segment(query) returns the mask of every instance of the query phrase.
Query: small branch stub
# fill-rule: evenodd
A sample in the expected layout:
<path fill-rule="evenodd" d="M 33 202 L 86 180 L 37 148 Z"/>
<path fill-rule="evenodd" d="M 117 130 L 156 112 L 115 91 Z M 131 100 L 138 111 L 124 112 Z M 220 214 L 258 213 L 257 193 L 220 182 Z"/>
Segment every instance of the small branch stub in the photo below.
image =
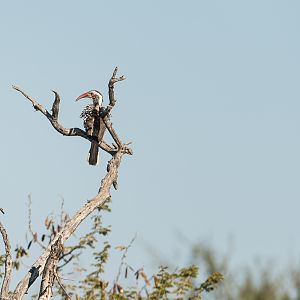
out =
<path fill-rule="evenodd" d="M 109 89 L 109 104 L 106 110 L 106 114 L 109 114 L 113 107 L 115 106 L 116 102 L 115 96 L 114 93 L 114 85 L 116 82 L 125 80 L 127 78 L 124 76 L 116 77 L 117 71 L 118 71 L 118 67 L 115 67 L 113 74 L 110 80 L 109 81 L 108 87 Z"/>
<path fill-rule="evenodd" d="M 54 95 L 55 93 L 55 98 L 52 108 L 52 116 L 54 120 L 57 120 L 58 119 L 59 109 L 60 101 L 60 97 L 56 91 L 53 91 Z"/>

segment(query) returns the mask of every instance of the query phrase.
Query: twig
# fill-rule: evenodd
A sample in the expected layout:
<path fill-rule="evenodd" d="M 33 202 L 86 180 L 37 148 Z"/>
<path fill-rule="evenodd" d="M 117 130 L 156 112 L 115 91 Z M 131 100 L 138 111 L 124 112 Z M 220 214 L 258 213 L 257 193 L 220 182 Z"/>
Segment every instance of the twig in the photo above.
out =
<path fill-rule="evenodd" d="M 77 246 L 71 247 L 73 248 L 69 251 L 63 254 L 62 255 L 60 258 L 60 260 L 65 258 L 66 256 L 71 255 L 74 251 L 79 249 L 83 249 L 84 247 L 80 245 L 75 245 Z"/>
<path fill-rule="evenodd" d="M 116 101 L 114 93 L 114 84 L 117 82 L 122 81 L 126 79 L 125 76 L 116 77 L 117 72 L 119 67 L 115 67 L 112 76 L 109 81 L 108 85 L 109 93 L 109 104 L 103 112 L 100 117 L 101 117 L 106 127 L 110 133 L 114 140 L 120 149 L 122 146 L 122 144 L 118 136 L 113 128 L 108 116 L 112 109 L 115 105 Z"/>
<path fill-rule="evenodd" d="M 106 127 L 114 140 L 120 149 L 121 147 L 122 149 L 122 143 L 119 138 L 116 132 L 113 128 L 111 123 L 108 117 L 109 116 L 105 116 L 104 118 L 103 116 L 103 121 Z"/>
<path fill-rule="evenodd" d="M 149 293 L 147 289 L 147 287 L 148 283 L 146 281 L 143 286 L 141 288 L 139 292 L 136 293 L 140 295 L 143 291 L 144 290 L 146 294 L 148 300 L 149 298 Z M 154 277 L 154 275 L 152 275 L 148 280 L 150 283 L 151 281 Z"/>
<path fill-rule="evenodd" d="M 1 289 L 1 299 L 7 299 L 9 295 L 9 288 L 12 274 L 12 270 L 13 264 L 11 253 L 11 248 L 7 232 L 2 223 L 0 221 L 0 230 L 5 247 L 6 256 L 5 261 L 5 269 L 4 276 Z"/>
<path fill-rule="evenodd" d="M 34 242 L 37 242 L 39 246 L 43 249 L 46 249 L 45 245 L 36 238 L 36 232 L 35 234 L 32 228 L 31 213 L 32 213 L 31 206 L 32 202 L 31 198 L 31 194 L 29 194 L 28 197 L 28 225 L 29 231 L 32 236 L 32 240 L 33 238 Z"/>
<path fill-rule="evenodd" d="M 114 71 L 113 72 L 112 76 L 109 81 L 108 85 L 109 91 L 109 105 L 106 110 L 106 114 L 109 114 L 111 110 L 114 106 L 116 102 L 115 96 L 114 93 L 114 85 L 116 82 L 125 80 L 127 78 L 124 76 L 116 77 L 117 71 L 118 71 L 118 67 L 115 67 Z"/>
<path fill-rule="evenodd" d="M 68 252 L 61 255 L 60 259 L 61 260 L 59 261 L 64 260 L 64 263 L 61 265 L 57 267 L 57 269 L 61 269 L 62 268 L 69 263 L 75 258 L 79 256 L 79 253 L 75 254 L 71 254 L 76 250 L 85 248 L 82 246 L 78 245 L 76 246 L 75 246 Z M 67 259 L 65 258 L 69 255 L 70 255 L 72 256 Z"/>
<path fill-rule="evenodd" d="M 129 248 L 131 247 L 135 240 L 137 236 L 136 234 L 132 239 L 128 245 L 125 249 L 121 259 L 121 263 L 120 263 L 117 275 L 115 281 L 115 283 L 118 283 L 120 275 L 121 275 L 122 267 L 125 263 L 125 259 L 126 259 Z"/>
<path fill-rule="evenodd" d="M 60 225 L 63 226 L 63 222 L 64 210 L 64 198 L 61 194 L 60 196 L 62 201 L 61 203 L 61 207 L 60 220 Z"/>
<path fill-rule="evenodd" d="M 79 256 L 79 254 L 75 254 L 77 255 L 72 255 L 70 258 L 66 259 L 64 257 L 63 261 L 64 259 L 64 263 L 56 268 L 59 270 L 61 269 L 71 262 L 74 258 Z"/>
<path fill-rule="evenodd" d="M 61 280 L 58 274 L 57 275 L 57 271 L 55 271 L 55 277 L 59 285 L 65 294 L 66 297 L 70 300 L 71 300 L 71 298 L 67 292 L 65 287 L 61 281 Z"/>

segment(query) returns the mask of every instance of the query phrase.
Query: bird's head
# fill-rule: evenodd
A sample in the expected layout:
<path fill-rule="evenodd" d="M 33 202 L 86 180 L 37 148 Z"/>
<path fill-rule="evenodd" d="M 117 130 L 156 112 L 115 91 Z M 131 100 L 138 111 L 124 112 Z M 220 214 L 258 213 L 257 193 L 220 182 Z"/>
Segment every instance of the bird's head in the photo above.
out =
<path fill-rule="evenodd" d="M 103 100 L 103 96 L 99 91 L 95 90 L 90 90 L 92 91 L 86 92 L 84 93 L 79 96 L 76 100 L 77 101 L 81 99 L 88 98 L 92 99 L 94 105 L 99 105 L 101 107 Z"/>

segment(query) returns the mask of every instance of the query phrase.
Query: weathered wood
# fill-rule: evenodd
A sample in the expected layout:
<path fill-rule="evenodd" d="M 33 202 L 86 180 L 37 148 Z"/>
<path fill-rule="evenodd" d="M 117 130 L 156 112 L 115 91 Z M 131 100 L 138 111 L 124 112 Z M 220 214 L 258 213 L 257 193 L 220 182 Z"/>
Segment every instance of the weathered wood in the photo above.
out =
<path fill-rule="evenodd" d="M 56 240 L 56 241 L 51 247 L 50 253 L 47 259 L 42 275 L 42 279 L 40 287 L 39 298 L 37 299 L 42 300 L 48 300 L 52 297 L 53 293 L 52 289 L 54 282 L 56 278 L 56 270 L 59 259 L 63 251 L 63 246 L 61 242 L 61 238 L 60 238 Z"/>
<path fill-rule="evenodd" d="M 65 136 L 77 136 L 81 137 L 90 141 L 92 141 L 93 138 L 90 136 L 83 130 L 79 128 L 66 128 L 59 123 L 58 120 L 58 115 L 54 117 L 50 114 L 48 110 L 43 107 L 43 106 L 30 96 L 28 95 L 20 88 L 16 86 L 13 86 L 14 89 L 19 92 L 26 98 L 31 102 L 34 108 L 42 113 L 49 121 L 56 131 Z M 103 141 L 99 142 L 99 147 L 112 155 L 117 151 Z M 57 114 L 59 109 L 57 107 Z"/>
<path fill-rule="evenodd" d="M 52 92 L 55 94 L 55 98 L 52 108 L 52 118 L 55 120 L 59 119 L 58 118 L 59 112 L 60 98 L 59 94 L 55 91 Z"/>
<path fill-rule="evenodd" d="M 45 249 L 41 255 L 37 260 L 32 266 L 31 270 L 33 269 L 38 271 L 38 275 L 41 275 L 47 260 L 51 251 L 52 244 L 55 244 L 58 239 L 61 239 L 61 243 L 64 244 L 64 243 L 76 229 L 84 219 L 88 217 L 95 209 L 103 207 L 107 201 L 111 200 L 110 189 L 113 184 L 113 182 L 117 180 L 118 174 L 118 169 L 120 165 L 122 158 L 125 153 L 120 150 L 115 154 L 109 162 L 110 167 L 109 171 L 101 182 L 99 193 L 92 199 L 85 204 L 66 224 L 62 230 L 58 233 L 49 246 Z M 17 300 L 22 298 L 30 285 L 33 283 L 29 281 L 32 277 L 32 272 L 29 271 L 22 280 L 18 284 L 11 299 Z"/>
<path fill-rule="evenodd" d="M 1 222 L 0 223 L 0 230 L 5 247 L 6 258 L 5 261 L 5 269 L 1 290 L 1 299 L 8 299 L 9 297 L 9 288 L 12 275 L 12 271 L 13 263 L 11 253 L 11 248 L 9 239 L 5 228 Z"/>
<path fill-rule="evenodd" d="M 110 103 L 101 117 L 103 122 L 117 144 L 116 147 L 108 145 L 103 141 L 99 141 L 99 147 L 111 154 L 113 156 L 108 163 L 107 173 L 101 181 L 101 184 L 97 195 L 78 210 L 74 216 L 65 223 L 64 227 L 59 231 L 48 246 L 44 249 L 42 253 L 12 293 L 8 292 L 9 288 L 5 289 L 7 295 L 9 294 L 8 299 L 13 300 L 21 300 L 29 288 L 42 273 L 43 277 L 40 292 L 40 299 L 49 299 L 52 294 L 52 287 L 56 274 L 56 270 L 59 257 L 59 253 L 58 247 L 62 246 L 65 242 L 72 234 L 84 219 L 85 219 L 95 210 L 104 206 L 111 198 L 110 190 L 112 186 L 117 187 L 118 171 L 123 155 L 128 154 L 132 155 L 132 151 L 127 144 L 123 144 L 113 128 L 109 118 L 109 114 L 116 102 L 114 95 L 114 84 L 125 79 L 124 75 L 116 79 L 117 68 L 116 67 L 109 82 L 109 95 Z M 60 99 L 59 95 L 55 92 L 55 100 L 52 107 L 52 114 L 33 98 L 29 96 L 18 87 L 14 86 L 12 87 L 18 91 L 31 102 L 34 108 L 42 113 L 50 122 L 53 127 L 61 134 L 67 136 L 79 136 L 90 141 L 94 138 L 86 134 L 86 132 L 78 128 L 66 128 L 58 122 L 59 109 Z M 2 299 L 4 294 L 2 293 Z"/>

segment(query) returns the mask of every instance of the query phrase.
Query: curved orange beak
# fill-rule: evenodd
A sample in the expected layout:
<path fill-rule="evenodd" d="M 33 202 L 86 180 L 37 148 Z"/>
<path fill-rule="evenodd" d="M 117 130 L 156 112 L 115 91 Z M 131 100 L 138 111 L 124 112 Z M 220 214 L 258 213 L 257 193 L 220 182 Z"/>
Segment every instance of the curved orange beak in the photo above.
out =
<path fill-rule="evenodd" d="M 88 92 L 86 92 L 82 94 L 74 101 L 77 101 L 84 98 L 91 98 L 90 93 Z"/>

